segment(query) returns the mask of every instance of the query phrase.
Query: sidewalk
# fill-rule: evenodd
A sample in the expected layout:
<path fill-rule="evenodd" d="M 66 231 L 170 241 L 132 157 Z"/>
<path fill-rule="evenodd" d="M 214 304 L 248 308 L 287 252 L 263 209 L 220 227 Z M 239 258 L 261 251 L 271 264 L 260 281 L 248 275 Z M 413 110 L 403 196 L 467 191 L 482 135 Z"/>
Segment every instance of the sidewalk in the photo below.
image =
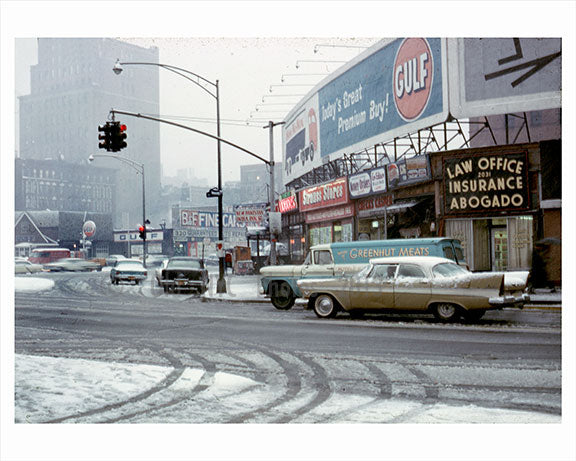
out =
<path fill-rule="evenodd" d="M 270 299 L 259 293 L 260 285 L 260 275 L 248 275 L 244 276 L 227 274 L 225 277 L 227 289 L 227 293 L 216 293 L 216 283 L 218 275 L 211 272 L 209 289 L 203 298 L 207 301 L 246 302 L 259 303 L 270 303 Z M 536 289 L 535 292 L 530 294 L 530 302 L 525 305 L 524 309 L 534 309 L 561 310 L 562 302 L 562 294 L 561 289 L 557 289 L 554 293 L 547 289 Z"/>
<path fill-rule="evenodd" d="M 530 293 L 530 302 L 524 306 L 525 308 L 540 309 L 561 310 L 562 304 L 562 293 L 561 289 L 556 289 L 556 291 L 552 292 L 548 289 L 535 289 L 534 293 Z"/>

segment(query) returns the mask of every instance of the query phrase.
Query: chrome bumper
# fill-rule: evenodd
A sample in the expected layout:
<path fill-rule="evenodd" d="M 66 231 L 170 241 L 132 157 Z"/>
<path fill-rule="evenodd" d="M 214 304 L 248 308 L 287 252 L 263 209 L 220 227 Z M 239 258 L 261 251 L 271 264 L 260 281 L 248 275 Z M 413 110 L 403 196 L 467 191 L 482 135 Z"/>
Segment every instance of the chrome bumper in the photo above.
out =
<path fill-rule="evenodd" d="M 489 298 L 489 302 L 491 306 L 500 307 L 523 307 L 524 304 L 530 301 L 530 296 L 525 293 L 520 296 L 513 296 L 511 295 L 507 296 L 495 297 Z"/>

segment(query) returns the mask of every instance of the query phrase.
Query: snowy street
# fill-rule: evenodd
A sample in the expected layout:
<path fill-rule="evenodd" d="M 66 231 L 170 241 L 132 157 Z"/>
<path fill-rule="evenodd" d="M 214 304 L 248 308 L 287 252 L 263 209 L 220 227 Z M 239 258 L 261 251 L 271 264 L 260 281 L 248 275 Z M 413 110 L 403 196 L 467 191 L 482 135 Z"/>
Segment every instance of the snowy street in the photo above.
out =
<path fill-rule="evenodd" d="M 427 423 L 553 423 L 561 422 L 561 375 L 559 314 L 534 311 L 530 322 L 505 320 L 508 314 L 483 320 L 479 325 L 443 325 L 427 319 L 390 317 L 356 320 L 345 318 L 323 321 L 299 305 L 290 311 L 278 311 L 257 295 L 257 277 L 229 277 L 229 294 L 217 295 L 210 291 L 204 300 L 192 295 L 165 294 L 150 277 L 143 286 L 111 286 L 106 273 L 66 273 L 16 277 L 15 419 L 17 423 Z"/>

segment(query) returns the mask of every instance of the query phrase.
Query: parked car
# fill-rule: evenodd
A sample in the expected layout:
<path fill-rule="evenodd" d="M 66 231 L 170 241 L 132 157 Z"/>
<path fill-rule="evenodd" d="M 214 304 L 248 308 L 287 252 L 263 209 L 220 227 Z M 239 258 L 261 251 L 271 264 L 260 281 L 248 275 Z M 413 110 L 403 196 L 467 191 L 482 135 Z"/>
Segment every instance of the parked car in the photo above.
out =
<path fill-rule="evenodd" d="M 363 270 L 351 277 L 316 279 L 303 279 L 298 281 L 298 286 L 304 297 L 309 300 L 308 307 L 313 309 L 319 318 L 333 318 L 341 309 L 353 315 L 385 310 L 432 312 L 440 321 L 453 321 L 462 316 L 468 320 L 479 320 L 488 309 L 500 309 L 504 307 L 521 307 L 529 300 L 529 296 L 522 291 L 526 288 L 527 274 L 507 279 L 503 273 L 473 273 L 449 259 L 434 257 L 399 257 L 374 259 Z"/>
<path fill-rule="evenodd" d="M 167 260 L 170 258 L 168 256 L 160 254 L 148 254 L 146 258 L 146 266 L 149 268 L 154 267 L 158 267 L 162 265 L 163 261 Z M 140 260 L 144 259 L 140 257 L 139 260 Z"/>
<path fill-rule="evenodd" d="M 86 271 L 101 270 L 101 266 L 98 263 L 80 258 L 63 258 L 59 260 L 51 263 L 44 264 L 44 270 L 55 271 L 74 271 L 72 272 Z"/>
<path fill-rule="evenodd" d="M 155 276 L 158 286 L 162 287 L 162 281 L 161 283 L 162 277 L 162 271 L 165 269 L 169 259 L 166 259 L 161 262 L 160 266 L 156 267 L 155 272 Z"/>
<path fill-rule="evenodd" d="M 25 259 L 21 258 L 15 258 L 15 274 L 24 273 L 35 273 L 43 271 L 43 266 L 40 264 L 35 264 Z"/>
<path fill-rule="evenodd" d="M 456 239 L 442 237 L 440 238 L 403 239 L 338 242 L 327 244 L 321 244 L 312 246 L 302 265 L 283 265 L 267 266 L 260 269 L 263 293 L 270 297 L 272 304 L 278 309 L 282 310 L 289 309 L 294 305 L 295 299 L 302 296 L 296 282 L 301 279 L 312 278 L 328 278 L 348 276 L 358 272 L 373 258 L 386 257 L 411 256 L 444 257 L 450 259 L 463 266 L 467 267 L 462 251 L 461 242 Z"/>
<path fill-rule="evenodd" d="M 209 281 L 208 272 L 204 265 L 204 263 L 201 259 L 189 257 L 173 257 L 168 262 L 165 268 L 162 270 L 160 282 L 165 292 L 179 290 L 186 290 L 195 291 L 201 294 L 206 292 Z"/>
<path fill-rule="evenodd" d="M 204 260 L 206 265 L 214 266 L 218 266 L 219 264 L 219 257 L 215 254 L 210 254 Z"/>
<path fill-rule="evenodd" d="M 116 261 L 128 259 L 123 255 L 117 254 L 111 254 L 113 255 L 109 255 L 106 259 L 106 265 L 109 266 L 113 266 L 118 262 Z"/>
<path fill-rule="evenodd" d="M 118 284 L 122 281 L 127 282 L 132 282 L 136 285 L 147 279 L 147 271 L 140 260 L 129 259 L 118 260 L 115 266 L 111 269 L 110 274 L 111 284 Z"/>

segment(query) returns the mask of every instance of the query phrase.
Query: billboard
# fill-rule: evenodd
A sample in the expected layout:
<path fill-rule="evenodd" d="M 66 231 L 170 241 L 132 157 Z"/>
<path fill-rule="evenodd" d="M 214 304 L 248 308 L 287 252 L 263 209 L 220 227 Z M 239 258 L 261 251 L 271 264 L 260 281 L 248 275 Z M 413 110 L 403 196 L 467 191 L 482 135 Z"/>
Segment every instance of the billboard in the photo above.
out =
<path fill-rule="evenodd" d="M 381 41 L 353 60 L 322 82 L 286 117 L 283 129 L 284 161 L 284 184 L 288 183 L 314 168 L 345 153 L 356 152 L 379 143 L 446 120 L 448 115 L 448 96 L 446 72 L 446 39 L 434 38 L 407 38 Z"/>
<path fill-rule="evenodd" d="M 561 108 L 562 58 L 561 54 L 562 43 L 560 38 L 463 38 L 449 40 L 450 113 L 457 118 L 462 118 L 557 108 Z"/>

